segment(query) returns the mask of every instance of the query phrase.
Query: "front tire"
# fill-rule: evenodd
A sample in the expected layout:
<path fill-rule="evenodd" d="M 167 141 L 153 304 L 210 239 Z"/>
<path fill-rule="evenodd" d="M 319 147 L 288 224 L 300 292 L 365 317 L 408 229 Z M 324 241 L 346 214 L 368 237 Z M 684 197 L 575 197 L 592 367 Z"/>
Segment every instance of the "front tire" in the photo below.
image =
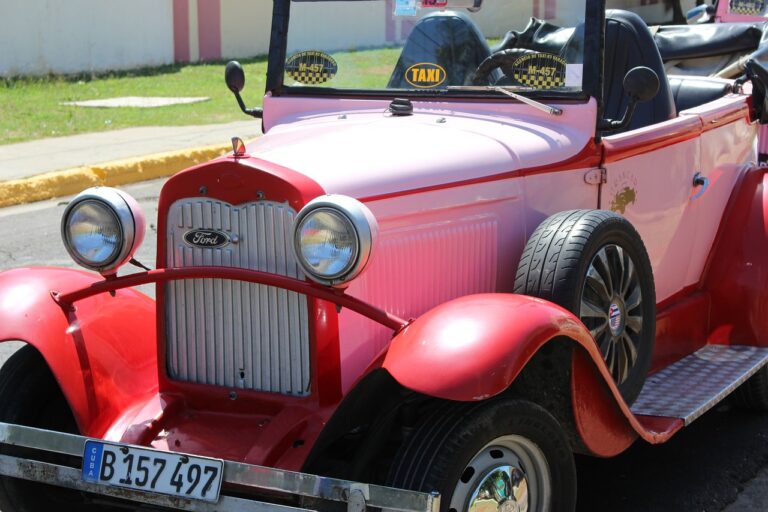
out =
<path fill-rule="evenodd" d="M 78 434 L 78 429 L 67 403 L 56 381 L 39 352 L 28 344 L 16 351 L 0 369 L 0 421 L 15 424 L 69 433 Z M 4 512 L 45 512 L 53 510 L 84 510 L 77 504 L 82 503 L 82 493 L 28 481 L 5 477 L 0 477 L 0 509 Z M 25 449 L 3 449 L 3 453 L 24 458 Z"/>
<path fill-rule="evenodd" d="M 463 512 L 483 510 L 516 510 L 534 512 L 562 512 L 574 510 L 576 499 L 576 475 L 572 452 L 564 433 L 556 419 L 540 406 L 523 400 L 498 399 L 480 404 L 443 403 L 424 418 L 400 450 L 390 470 L 389 485 L 428 492 L 437 491 L 441 493 L 441 512 Z"/>

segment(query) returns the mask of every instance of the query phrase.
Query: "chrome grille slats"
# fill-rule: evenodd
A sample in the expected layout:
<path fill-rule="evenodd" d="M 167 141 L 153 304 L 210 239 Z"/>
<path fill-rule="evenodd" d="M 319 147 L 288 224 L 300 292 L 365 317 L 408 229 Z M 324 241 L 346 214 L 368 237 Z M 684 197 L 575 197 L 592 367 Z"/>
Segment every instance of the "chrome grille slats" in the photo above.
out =
<path fill-rule="evenodd" d="M 166 362 L 170 378 L 181 381 L 303 396 L 310 392 L 310 365 L 307 299 L 302 295 L 273 287 L 223 279 L 195 279 L 166 283 Z M 304 278 L 291 250 L 292 228 L 296 212 L 286 204 L 264 201 L 235 206 L 207 198 L 188 198 L 176 202 L 170 207 L 167 238 L 167 263 L 168 267 L 217 266 L 253 269 L 297 278 Z M 238 241 L 219 248 L 192 247 L 184 242 L 184 234 L 193 229 L 206 229 L 223 231 Z"/>

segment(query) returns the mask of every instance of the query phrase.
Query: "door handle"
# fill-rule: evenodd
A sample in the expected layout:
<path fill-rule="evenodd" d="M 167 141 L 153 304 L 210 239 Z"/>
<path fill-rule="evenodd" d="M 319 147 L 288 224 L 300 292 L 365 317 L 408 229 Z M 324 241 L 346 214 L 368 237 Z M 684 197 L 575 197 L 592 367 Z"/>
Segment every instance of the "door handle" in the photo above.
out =
<path fill-rule="evenodd" d="M 709 186 L 710 180 L 700 172 L 696 172 L 693 179 L 693 187 L 702 187 L 695 195 L 691 197 L 691 201 L 697 199 L 705 193 Z"/>

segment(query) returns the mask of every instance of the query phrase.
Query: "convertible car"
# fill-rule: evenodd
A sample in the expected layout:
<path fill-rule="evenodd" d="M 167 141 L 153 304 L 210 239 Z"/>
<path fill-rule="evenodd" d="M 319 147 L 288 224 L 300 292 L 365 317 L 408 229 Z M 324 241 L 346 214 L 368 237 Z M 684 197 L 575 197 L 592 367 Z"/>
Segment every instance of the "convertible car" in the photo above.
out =
<path fill-rule="evenodd" d="M 578 503 L 574 453 L 611 458 L 639 441 L 662 444 L 725 398 L 755 410 L 768 411 L 768 180 L 757 138 L 768 113 L 761 23 L 651 28 L 632 12 L 606 8 L 604 0 L 576 0 L 531 22 L 519 3 L 502 0 L 343 1 L 275 0 L 264 109 L 246 107 L 244 69 L 235 61 L 226 66 L 225 81 L 244 113 L 261 119 L 265 135 L 248 145 L 234 136 L 232 154 L 176 174 L 165 183 L 159 200 L 155 270 L 133 258 L 145 235 L 145 221 L 136 201 L 123 191 L 106 187 L 87 189 L 70 201 L 61 220 L 61 239 L 75 262 L 87 269 L 23 268 L 0 273 L 0 340 L 25 342 L 0 370 L 0 508 L 5 512 L 113 505 L 200 510 L 291 510 L 506 511 L 570 511 Z M 155 283 L 156 302 L 131 288 Z"/>

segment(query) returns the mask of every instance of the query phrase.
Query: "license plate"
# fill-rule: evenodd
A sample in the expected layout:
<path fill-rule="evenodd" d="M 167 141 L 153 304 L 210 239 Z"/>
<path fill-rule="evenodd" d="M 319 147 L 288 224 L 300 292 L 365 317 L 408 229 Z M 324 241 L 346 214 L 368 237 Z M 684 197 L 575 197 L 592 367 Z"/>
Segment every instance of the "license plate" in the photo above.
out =
<path fill-rule="evenodd" d="M 85 446 L 82 471 L 83 480 L 100 484 L 153 492 L 175 496 L 214 502 L 218 501 L 223 473 L 223 461 L 214 459 L 115 444 L 101 441 L 87 440 Z"/>

